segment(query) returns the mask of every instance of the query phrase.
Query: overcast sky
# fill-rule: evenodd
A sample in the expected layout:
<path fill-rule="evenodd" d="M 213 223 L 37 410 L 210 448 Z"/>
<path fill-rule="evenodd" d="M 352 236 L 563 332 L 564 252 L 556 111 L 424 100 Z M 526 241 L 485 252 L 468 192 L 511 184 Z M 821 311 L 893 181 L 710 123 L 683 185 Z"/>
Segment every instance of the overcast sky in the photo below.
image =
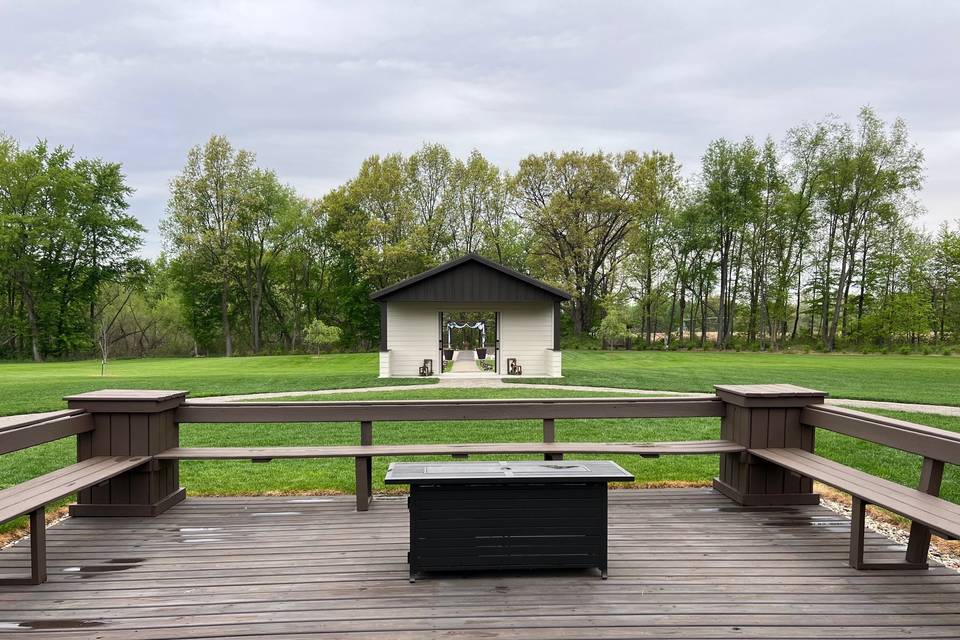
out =
<path fill-rule="evenodd" d="M 663 150 L 675 153 L 692 174 L 708 141 L 717 137 L 781 137 L 789 127 L 833 113 L 852 121 L 860 105 L 871 104 L 886 120 L 901 115 L 926 155 L 925 227 L 960 216 L 960 2 L 523 2 L 213 2 L 164 0 L 160 2 L 0 2 L 0 130 L 28 145 L 39 138 L 74 147 L 78 154 L 122 163 L 133 187 L 132 211 L 149 230 L 143 253 L 154 257 L 163 246 L 156 225 L 164 212 L 169 178 L 182 167 L 188 148 L 218 133 L 257 154 L 259 165 L 271 168 L 305 195 L 317 196 L 354 175 L 362 159 L 374 153 L 411 152 L 426 141 L 442 143 L 461 156 L 474 148 L 510 171 L 524 155 L 549 150 Z"/>

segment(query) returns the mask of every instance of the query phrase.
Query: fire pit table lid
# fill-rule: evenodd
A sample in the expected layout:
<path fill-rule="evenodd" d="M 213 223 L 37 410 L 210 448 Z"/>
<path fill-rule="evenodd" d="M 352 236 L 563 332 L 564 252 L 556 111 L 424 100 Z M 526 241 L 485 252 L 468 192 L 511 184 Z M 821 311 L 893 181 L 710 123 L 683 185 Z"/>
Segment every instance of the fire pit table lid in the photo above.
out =
<path fill-rule="evenodd" d="M 385 480 L 385 484 L 433 484 L 454 483 L 555 482 L 559 483 L 584 480 L 594 482 L 626 482 L 634 480 L 634 476 L 612 461 L 598 460 L 566 460 L 562 461 L 461 462 L 395 462 L 390 464 Z"/>

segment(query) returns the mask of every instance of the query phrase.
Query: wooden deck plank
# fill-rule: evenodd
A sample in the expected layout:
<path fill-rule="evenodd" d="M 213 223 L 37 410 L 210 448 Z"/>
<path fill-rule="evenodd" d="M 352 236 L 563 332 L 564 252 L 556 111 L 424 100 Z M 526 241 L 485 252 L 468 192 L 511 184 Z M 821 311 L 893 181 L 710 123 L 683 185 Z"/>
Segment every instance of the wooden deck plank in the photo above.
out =
<path fill-rule="evenodd" d="M 857 572 L 844 564 L 849 522 L 821 507 L 741 508 L 711 490 L 691 490 L 612 491 L 610 499 L 610 579 L 602 582 L 594 573 L 577 571 L 428 576 L 413 585 L 406 583 L 407 512 L 402 498 L 378 496 L 370 512 L 357 513 L 351 496 L 238 498 L 191 498 L 155 518 L 72 518 L 48 529 L 51 581 L 37 587 L 0 587 L 0 638 L 19 637 L 33 626 L 27 637 L 176 639 L 188 637 L 306 638 L 322 632 L 334 637 L 408 640 L 456 636 L 512 639 L 741 638 L 960 638 L 960 574 L 937 566 L 929 571 Z M 17 571 L 26 559 L 24 542 L 0 552 L 0 575 Z M 903 547 L 870 532 L 866 540 L 872 554 L 903 554 Z"/>

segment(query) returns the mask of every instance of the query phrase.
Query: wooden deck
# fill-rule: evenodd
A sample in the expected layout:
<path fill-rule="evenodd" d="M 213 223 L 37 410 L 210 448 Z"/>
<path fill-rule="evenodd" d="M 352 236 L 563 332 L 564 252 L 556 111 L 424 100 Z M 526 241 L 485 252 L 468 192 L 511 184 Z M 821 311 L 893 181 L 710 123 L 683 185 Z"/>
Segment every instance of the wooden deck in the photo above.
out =
<path fill-rule="evenodd" d="M 960 638 L 960 574 L 939 566 L 927 571 L 855 571 L 847 566 L 849 522 L 820 507 L 743 508 L 711 490 L 613 491 L 610 501 L 610 579 L 602 582 L 595 571 L 428 576 L 411 585 L 407 581 L 407 512 L 403 498 L 377 498 L 370 512 L 355 513 L 353 497 L 285 498 L 191 498 L 156 518 L 73 518 L 52 527 L 48 533 L 50 582 L 35 587 L 0 587 L 0 636 L 123 639 L 266 637 L 274 638 L 343 637 L 371 639 L 510 638 L 533 640 L 549 638 Z M 0 576 L 28 571 L 27 545 L 21 543 L 0 552 Z M 904 549 L 868 533 L 869 560 L 900 559 Z"/>

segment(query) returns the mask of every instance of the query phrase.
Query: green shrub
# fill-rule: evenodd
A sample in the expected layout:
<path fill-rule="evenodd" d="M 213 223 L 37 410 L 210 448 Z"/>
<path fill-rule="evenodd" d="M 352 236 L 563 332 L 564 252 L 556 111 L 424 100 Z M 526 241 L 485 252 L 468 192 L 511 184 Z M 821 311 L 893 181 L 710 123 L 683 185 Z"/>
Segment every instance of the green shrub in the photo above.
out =
<path fill-rule="evenodd" d="M 579 336 L 570 335 L 566 336 L 562 336 L 561 343 L 562 350 L 599 350 L 601 346 L 600 342 L 596 337 L 588 335 L 581 335 Z"/>
<path fill-rule="evenodd" d="M 910 346 L 904 345 L 899 350 L 900 354 L 905 355 L 909 355 L 914 352 L 913 351 Z"/>

